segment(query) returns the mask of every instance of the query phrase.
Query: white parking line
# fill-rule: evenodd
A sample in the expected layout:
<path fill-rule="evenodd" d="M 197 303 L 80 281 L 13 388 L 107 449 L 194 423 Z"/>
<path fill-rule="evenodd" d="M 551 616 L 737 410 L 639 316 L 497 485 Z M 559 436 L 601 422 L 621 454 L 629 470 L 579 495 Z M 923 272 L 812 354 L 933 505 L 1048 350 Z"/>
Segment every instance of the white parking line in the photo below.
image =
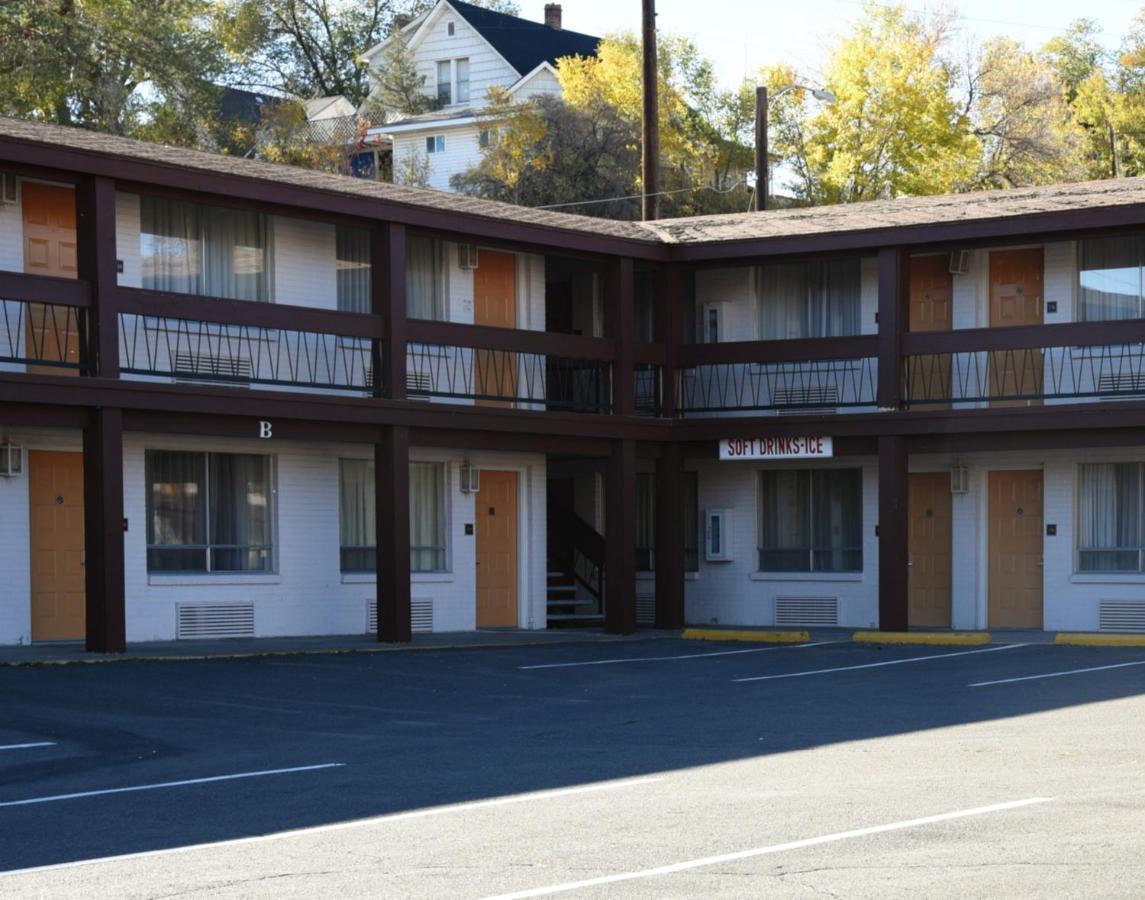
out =
<path fill-rule="evenodd" d="M 608 665 L 626 663 L 683 660 L 756 653 L 785 649 L 798 649 L 840 643 L 842 641 L 822 641 L 808 643 L 776 645 L 766 647 L 670 656 L 627 658 L 520 666 L 518 670 L 529 670 Z"/>
<path fill-rule="evenodd" d="M 373 825 L 383 825 L 395 822 L 516 804 L 645 785 L 664 781 L 662 776 L 649 776 L 574 787 L 548 790 L 478 801 L 465 802 L 401 813 L 390 814 L 312 827 L 294 829 L 256 836 L 189 845 L 12 870 L 0 871 L 0 877 L 84 866 L 110 862 L 131 860 L 154 856 L 265 842 L 288 838 Z"/>
<path fill-rule="evenodd" d="M 193 779 L 126 787 L 103 789 L 10 801 L 0 802 L 0 808 L 35 804 L 113 794 L 143 791 L 266 776 L 319 770 L 345 766 L 345 763 L 327 763 L 313 765 L 239 773 Z"/>
<path fill-rule="evenodd" d="M 1003 679 L 968 684 L 969 687 L 981 687 L 1058 677 L 1137 666 L 1145 665 L 1145 660 L 1061 671 Z"/>
<path fill-rule="evenodd" d="M 1053 798 L 1034 797 L 864 828 L 798 840 L 785 843 L 696 859 L 668 865 L 499 895 L 485 900 L 522 900 L 621 882 L 672 874 L 697 868 L 806 848 L 819 845 L 975 816 L 1015 809 L 1048 802 Z"/>
<path fill-rule="evenodd" d="M 1009 644 L 989 648 L 908 658 L 858 665 L 780 674 L 748 677 L 733 679 L 734 683 L 752 682 L 799 677 L 890 666 L 944 659 L 982 653 L 997 652 L 1028 646 L 1024 644 Z"/>
<path fill-rule="evenodd" d="M 0 745 L 0 751 L 43 747 L 56 746 L 56 742 L 45 741 L 43 742 L 34 742 L 4 745 Z"/>

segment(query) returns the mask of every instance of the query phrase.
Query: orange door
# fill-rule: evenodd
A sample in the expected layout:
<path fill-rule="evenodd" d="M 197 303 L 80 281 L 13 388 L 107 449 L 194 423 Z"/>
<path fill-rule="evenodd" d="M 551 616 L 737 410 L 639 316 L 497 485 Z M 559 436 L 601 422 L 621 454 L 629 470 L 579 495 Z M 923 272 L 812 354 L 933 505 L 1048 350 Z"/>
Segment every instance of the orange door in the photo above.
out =
<path fill-rule="evenodd" d="M 908 519 L 909 523 L 908 553 L 910 558 L 908 621 L 911 626 L 930 627 L 951 627 L 951 520 L 952 510 L 949 472 L 910 474 L 909 479 Z"/>
<path fill-rule="evenodd" d="M 507 328 L 516 328 L 516 259 L 513 254 L 481 249 L 479 253 L 479 264 L 474 274 L 474 324 Z M 474 357 L 474 374 L 476 394 L 488 397 L 515 397 L 517 385 L 517 354 L 493 350 L 477 350 Z M 479 405 L 508 405 L 496 400 L 478 400 Z"/>
<path fill-rule="evenodd" d="M 30 519 L 32 640 L 79 640 L 85 637 L 85 613 L 83 475 L 81 453 L 45 451 L 28 451 Z"/>
<path fill-rule="evenodd" d="M 75 197 L 72 189 L 56 186 L 23 182 L 21 188 L 23 227 L 24 271 L 29 274 L 71 278 L 77 278 Z M 25 329 L 27 358 L 46 361 L 63 361 L 78 366 L 80 358 L 80 345 L 77 321 L 74 311 L 69 308 L 28 303 Z M 51 366 L 29 366 L 27 371 L 50 374 L 77 374 L 77 369 Z"/>
<path fill-rule="evenodd" d="M 994 252 L 990 254 L 990 327 L 998 327 L 1043 324 L 1043 282 L 1044 266 L 1043 249 L 1032 249 Z M 1024 397 L 1029 399 L 992 401 L 992 406 L 1020 406 L 1041 405 L 1044 385 L 1043 350 L 1036 348 L 992 351 L 989 356 L 990 397 Z"/>
<path fill-rule="evenodd" d="M 989 472 L 988 625 L 992 628 L 1043 628 L 1043 474 L 1041 470 Z"/>
<path fill-rule="evenodd" d="M 518 604 L 517 527 L 518 474 L 513 472 L 481 470 L 480 487 L 476 497 L 476 572 L 476 621 L 478 627 L 515 627 L 518 623 L 517 608 Z"/>
<path fill-rule="evenodd" d="M 909 308 L 909 330 L 917 332 L 948 331 L 952 326 L 952 304 L 953 282 L 949 267 L 949 256 L 943 255 L 914 257 L 910 261 Z M 909 400 L 920 401 L 948 400 L 951 396 L 951 358 L 949 353 L 910 357 L 908 378 Z M 927 406 L 932 408 L 944 405 L 928 402 Z"/>

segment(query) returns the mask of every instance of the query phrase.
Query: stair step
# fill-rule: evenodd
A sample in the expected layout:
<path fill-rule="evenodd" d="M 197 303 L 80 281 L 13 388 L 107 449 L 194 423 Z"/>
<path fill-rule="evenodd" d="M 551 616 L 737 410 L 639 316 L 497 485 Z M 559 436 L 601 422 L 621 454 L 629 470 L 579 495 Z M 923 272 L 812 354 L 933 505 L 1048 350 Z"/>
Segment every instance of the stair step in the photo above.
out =
<path fill-rule="evenodd" d="M 548 585 L 548 592 L 550 595 L 555 593 L 558 594 L 576 593 L 578 587 L 574 584 L 570 584 L 566 585 Z"/>
<path fill-rule="evenodd" d="M 592 599 L 562 599 L 549 597 L 547 601 L 547 607 L 590 606 L 594 606 L 596 601 Z"/>
<path fill-rule="evenodd" d="M 602 614 L 550 614 L 547 617 L 550 622 L 591 622 L 604 620 Z"/>

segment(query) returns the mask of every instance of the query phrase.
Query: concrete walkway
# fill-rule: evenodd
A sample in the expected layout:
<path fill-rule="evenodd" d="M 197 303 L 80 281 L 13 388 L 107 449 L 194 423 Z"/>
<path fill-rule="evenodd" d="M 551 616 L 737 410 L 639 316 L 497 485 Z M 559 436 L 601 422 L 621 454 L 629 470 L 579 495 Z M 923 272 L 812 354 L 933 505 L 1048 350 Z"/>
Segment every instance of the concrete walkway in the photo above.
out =
<path fill-rule="evenodd" d="M 88 653 L 79 642 L 39 643 L 21 646 L 0 646 L 0 666 L 107 662 L 133 660 L 161 660 L 231 658 L 309 654 L 367 653 L 541 645 L 549 644 L 629 642 L 678 637 L 679 632 L 643 629 L 629 636 L 608 635 L 597 629 L 565 629 L 542 631 L 496 629 L 471 632 L 417 634 L 409 644 L 381 644 L 368 635 L 234 639 L 199 641 L 192 640 L 132 643 L 124 654 Z"/>

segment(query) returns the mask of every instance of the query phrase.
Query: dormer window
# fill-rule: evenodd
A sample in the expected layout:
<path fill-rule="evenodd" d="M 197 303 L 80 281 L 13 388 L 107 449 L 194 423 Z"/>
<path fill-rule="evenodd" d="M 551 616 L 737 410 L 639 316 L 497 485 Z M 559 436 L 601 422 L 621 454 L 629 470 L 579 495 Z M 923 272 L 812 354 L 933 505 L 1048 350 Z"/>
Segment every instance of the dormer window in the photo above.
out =
<path fill-rule="evenodd" d="M 443 106 L 470 102 L 469 73 L 469 58 L 464 58 L 450 60 L 439 60 L 436 65 L 437 83 L 437 100 Z"/>

